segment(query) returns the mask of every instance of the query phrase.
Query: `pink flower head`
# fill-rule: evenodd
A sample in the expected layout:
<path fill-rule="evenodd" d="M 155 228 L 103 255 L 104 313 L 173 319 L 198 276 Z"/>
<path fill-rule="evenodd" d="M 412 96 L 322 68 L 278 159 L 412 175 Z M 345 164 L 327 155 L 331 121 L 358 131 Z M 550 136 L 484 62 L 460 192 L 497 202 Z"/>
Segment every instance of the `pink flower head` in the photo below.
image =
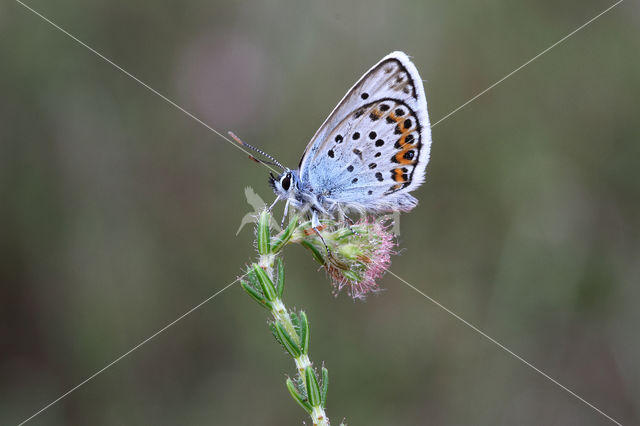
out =
<path fill-rule="evenodd" d="M 320 231 L 322 240 L 314 232 L 306 233 L 305 246 L 313 251 L 316 259 L 322 263 L 332 282 L 335 296 L 344 288 L 353 299 L 364 299 L 367 294 L 381 291 L 377 281 L 384 275 L 391 263 L 391 256 L 394 252 L 395 242 L 392 234 L 382 220 L 371 218 L 365 218 L 352 225 L 340 224 L 331 230 L 324 229 Z"/>

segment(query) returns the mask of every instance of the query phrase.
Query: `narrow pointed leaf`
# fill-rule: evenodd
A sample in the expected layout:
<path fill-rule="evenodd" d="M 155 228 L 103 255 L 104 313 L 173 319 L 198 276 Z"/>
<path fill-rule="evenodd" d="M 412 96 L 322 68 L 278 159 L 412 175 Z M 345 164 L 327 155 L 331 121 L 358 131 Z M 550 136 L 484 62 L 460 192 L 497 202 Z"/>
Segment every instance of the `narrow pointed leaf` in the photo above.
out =
<path fill-rule="evenodd" d="M 265 298 L 269 301 L 273 301 L 277 298 L 277 294 L 275 289 L 271 280 L 265 271 L 256 263 L 251 266 L 253 266 L 253 270 L 259 282 L 264 294 Z"/>
<path fill-rule="evenodd" d="M 291 395 L 296 402 L 306 411 L 310 414 L 312 412 L 312 408 L 309 404 L 298 391 L 295 386 L 292 380 L 289 377 L 286 382 L 286 385 Z"/>
<path fill-rule="evenodd" d="M 250 285 L 256 289 L 260 289 L 261 287 L 252 266 L 251 266 L 247 268 L 247 272 L 246 277 L 249 282 Z"/>
<path fill-rule="evenodd" d="M 284 345 L 281 340 L 280 336 L 277 329 L 275 325 L 275 323 L 271 322 L 269 323 L 269 327 L 275 340 L 281 345 L 284 347 Z"/>
<path fill-rule="evenodd" d="M 311 251 L 312 254 L 315 260 L 322 265 L 324 265 L 325 261 L 321 253 L 314 245 L 309 242 L 305 240 L 304 239 L 301 243 L 304 247 Z"/>
<path fill-rule="evenodd" d="M 283 290 L 284 290 L 285 272 L 283 263 L 282 259 L 278 256 L 277 263 L 277 279 L 276 290 L 279 297 L 282 298 Z"/>
<path fill-rule="evenodd" d="M 298 217 L 296 214 L 291 219 L 287 227 L 281 232 L 274 237 L 271 241 L 271 253 L 277 253 L 288 243 L 297 227 Z"/>
<path fill-rule="evenodd" d="M 260 214 L 258 222 L 257 238 L 258 250 L 259 254 L 265 255 L 270 253 L 270 214 L 266 208 Z"/>
<path fill-rule="evenodd" d="M 319 386 L 313 369 L 310 366 L 305 369 L 305 384 L 307 392 L 309 402 L 311 406 L 316 407 L 321 405 L 321 398 Z"/>
<path fill-rule="evenodd" d="M 262 294 L 252 287 L 249 283 L 245 281 L 241 281 L 241 284 L 243 288 L 247 293 L 248 294 L 262 306 L 271 309 L 271 303 L 265 300 Z"/>
<path fill-rule="evenodd" d="M 328 389 L 329 381 L 328 374 L 328 370 L 324 367 L 322 367 L 322 389 L 321 393 L 322 407 L 326 409 L 326 401 Z"/>
<path fill-rule="evenodd" d="M 289 316 L 294 327 L 297 331 L 299 328 L 299 321 L 298 314 L 294 311 L 289 311 Z"/>
<path fill-rule="evenodd" d="M 300 345 L 303 354 L 308 354 L 310 337 L 309 330 L 309 326 L 308 322 L 307 317 L 304 311 L 299 312 L 299 335 L 301 344 Z"/>
<path fill-rule="evenodd" d="M 277 322 L 275 326 L 276 326 L 276 330 L 278 334 L 279 339 L 282 344 L 292 357 L 297 358 L 302 354 L 301 349 L 291 336 L 287 332 L 284 327 L 281 323 Z"/>

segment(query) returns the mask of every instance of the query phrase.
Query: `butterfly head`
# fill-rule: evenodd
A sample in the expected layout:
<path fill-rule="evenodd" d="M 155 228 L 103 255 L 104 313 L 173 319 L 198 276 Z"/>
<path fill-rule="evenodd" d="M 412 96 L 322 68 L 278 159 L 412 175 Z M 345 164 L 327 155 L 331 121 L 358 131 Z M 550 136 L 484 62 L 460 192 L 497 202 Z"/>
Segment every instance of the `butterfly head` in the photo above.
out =
<path fill-rule="evenodd" d="M 278 176 L 271 174 L 269 181 L 274 191 L 279 197 L 284 199 L 291 198 L 299 188 L 300 182 L 297 172 L 289 169 L 285 169 L 283 173 Z"/>

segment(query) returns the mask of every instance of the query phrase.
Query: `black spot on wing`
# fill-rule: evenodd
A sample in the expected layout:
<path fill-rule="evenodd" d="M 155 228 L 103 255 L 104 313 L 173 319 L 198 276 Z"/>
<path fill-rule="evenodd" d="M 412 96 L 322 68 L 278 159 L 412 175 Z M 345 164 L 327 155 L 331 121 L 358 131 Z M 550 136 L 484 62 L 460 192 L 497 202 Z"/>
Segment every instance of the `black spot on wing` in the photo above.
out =
<path fill-rule="evenodd" d="M 392 134 L 397 135 L 390 140 L 378 138 L 380 132 L 369 131 L 365 133 L 373 143 L 364 149 L 374 149 L 374 147 L 380 147 L 392 142 L 397 150 L 406 150 L 408 144 L 413 146 L 396 159 L 395 154 L 390 159 L 392 163 L 401 163 L 400 159 L 414 162 L 407 171 L 407 182 L 411 182 L 412 177 L 418 163 L 416 159 L 420 158 L 421 145 L 421 124 L 415 111 L 401 99 L 393 97 L 388 97 L 375 100 L 360 107 L 352 116 L 360 117 L 365 113 L 377 119 L 383 119 L 393 126 Z M 349 137 L 353 140 L 359 140 L 363 136 L 359 131 L 352 134 L 342 134 L 343 138 Z M 363 150 L 356 148 L 351 151 L 363 161 Z M 382 157 L 382 152 L 376 152 L 373 157 L 378 158 Z M 405 181 L 405 185 L 399 185 L 393 192 L 407 186 Z M 349 165 L 346 170 L 353 171 L 353 166 Z"/>

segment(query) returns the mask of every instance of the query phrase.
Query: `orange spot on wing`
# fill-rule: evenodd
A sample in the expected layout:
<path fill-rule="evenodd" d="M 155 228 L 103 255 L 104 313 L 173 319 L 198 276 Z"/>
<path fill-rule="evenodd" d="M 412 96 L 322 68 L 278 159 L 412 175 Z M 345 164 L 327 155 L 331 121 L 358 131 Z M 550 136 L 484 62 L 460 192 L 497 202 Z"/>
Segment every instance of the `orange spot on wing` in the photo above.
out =
<path fill-rule="evenodd" d="M 404 157 L 406 153 L 414 149 L 414 146 L 408 145 L 406 145 L 403 150 L 394 155 L 394 161 L 400 164 L 405 165 L 414 165 L 418 162 L 416 158 L 414 153 L 414 158 L 410 159 L 408 159 Z"/>
<path fill-rule="evenodd" d="M 411 131 L 407 131 L 405 132 L 404 132 L 398 141 L 398 146 L 399 144 L 401 148 L 404 148 L 409 145 L 413 145 L 416 143 L 416 139 L 414 138 L 411 142 L 407 142 L 406 139 L 411 133 Z"/>
<path fill-rule="evenodd" d="M 390 113 L 389 111 L 388 118 L 390 119 L 397 123 L 398 122 L 400 121 L 400 118 L 396 116 L 394 112 L 392 110 Z"/>
<path fill-rule="evenodd" d="M 403 157 L 406 151 L 403 151 L 396 154 L 394 158 L 396 162 L 402 165 L 414 165 L 416 164 L 416 160 L 410 160 Z"/>
<path fill-rule="evenodd" d="M 397 168 L 392 170 L 392 177 L 394 181 L 403 183 L 407 181 L 407 176 L 401 168 Z"/>
<path fill-rule="evenodd" d="M 393 157 L 393 161 L 402 165 L 413 165 L 417 164 L 417 154 L 411 159 L 404 158 L 406 153 L 418 147 L 418 138 L 414 137 L 413 140 L 407 141 L 407 137 L 412 134 L 415 129 L 415 125 L 413 121 L 416 117 L 402 117 L 396 116 L 395 112 L 391 111 L 388 115 L 388 118 L 397 124 L 397 129 L 402 132 L 396 144 L 399 150 Z M 393 174 L 394 181 L 405 182 L 409 179 L 401 177 L 403 174 L 401 169 L 394 169 Z M 411 120 L 409 128 L 405 128 L 404 124 L 407 120 Z"/>

